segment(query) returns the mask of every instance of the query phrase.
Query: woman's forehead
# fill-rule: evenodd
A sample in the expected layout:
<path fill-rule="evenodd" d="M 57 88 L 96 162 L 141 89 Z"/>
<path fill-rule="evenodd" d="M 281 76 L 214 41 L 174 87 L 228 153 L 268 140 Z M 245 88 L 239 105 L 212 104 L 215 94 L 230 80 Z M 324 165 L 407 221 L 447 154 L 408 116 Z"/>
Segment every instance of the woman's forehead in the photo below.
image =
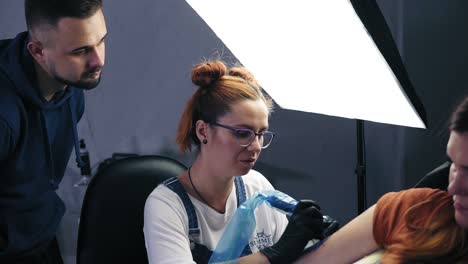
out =
<path fill-rule="evenodd" d="M 259 127 L 268 127 L 268 110 L 266 104 L 261 100 L 243 100 L 235 103 L 230 106 L 230 111 L 218 119 L 221 122 L 228 122 L 232 125 L 245 125 Z"/>

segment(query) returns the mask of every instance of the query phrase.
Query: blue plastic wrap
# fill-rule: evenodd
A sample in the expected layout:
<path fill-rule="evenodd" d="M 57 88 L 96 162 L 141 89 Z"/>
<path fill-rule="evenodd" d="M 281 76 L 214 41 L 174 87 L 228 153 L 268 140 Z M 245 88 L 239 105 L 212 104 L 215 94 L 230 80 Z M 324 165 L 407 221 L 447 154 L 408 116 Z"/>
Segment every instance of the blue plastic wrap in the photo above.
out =
<path fill-rule="evenodd" d="M 248 243 L 256 227 L 256 221 L 254 213 L 255 209 L 264 202 L 271 207 L 287 215 L 291 215 L 298 203 L 298 201 L 279 191 L 275 190 L 269 190 L 256 193 L 255 195 L 240 205 L 225 230 L 222 238 L 218 244 L 209 261 L 209 264 L 214 263 L 229 263 L 239 258 L 241 255 L 244 248 Z"/>

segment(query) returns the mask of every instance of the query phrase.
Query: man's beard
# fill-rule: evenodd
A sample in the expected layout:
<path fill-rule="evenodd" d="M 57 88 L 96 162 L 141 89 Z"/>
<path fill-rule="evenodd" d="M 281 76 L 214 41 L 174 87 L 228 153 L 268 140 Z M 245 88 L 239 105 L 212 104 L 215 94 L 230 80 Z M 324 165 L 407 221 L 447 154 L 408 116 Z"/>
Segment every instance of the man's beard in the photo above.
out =
<path fill-rule="evenodd" d="M 78 81 L 71 81 L 61 77 L 56 73 L 53 74 L 54 79 L 61 83 L 65 84 L 66 85 L 75 87 L 86 90 L 90 90 L 95 88 L 96 87 L 97 87 L 101 80 L 101 71 L 99 78 L 95 80 L 86 80 L 87 77 L 93 74 L 98 71 L 102 70 L 102 68 L 98 68 L 100 69 L 96 69 L 88 71 L 83 73 L 81 77 Z"/>

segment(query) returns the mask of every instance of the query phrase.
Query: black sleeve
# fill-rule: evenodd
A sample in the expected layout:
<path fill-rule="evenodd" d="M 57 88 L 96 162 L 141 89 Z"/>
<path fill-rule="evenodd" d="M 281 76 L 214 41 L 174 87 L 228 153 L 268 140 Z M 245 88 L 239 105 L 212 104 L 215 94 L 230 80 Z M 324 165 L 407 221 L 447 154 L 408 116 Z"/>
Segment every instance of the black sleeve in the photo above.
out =
<path fill-rule="evenodd" d="M 414 187 L 417 188 L 425 188 L 423 187 L 430 188 L 443 190 L 447 190 L 448 184 L 449 171 L 451 164 L 451 162 L 447 161 L 423 177 Z"/>

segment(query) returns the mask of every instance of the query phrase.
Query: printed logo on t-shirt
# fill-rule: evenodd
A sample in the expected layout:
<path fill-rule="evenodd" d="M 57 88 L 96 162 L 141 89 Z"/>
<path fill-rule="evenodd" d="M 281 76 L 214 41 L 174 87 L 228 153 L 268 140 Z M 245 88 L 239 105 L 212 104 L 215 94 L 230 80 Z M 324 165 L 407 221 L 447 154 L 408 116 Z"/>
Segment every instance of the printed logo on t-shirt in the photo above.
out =
<path fill-rule="evenodd" d="M 256 234 L 249 243 L 250 248 L 252 249 L 256 248 L 259 250 L 264 249 L 262 248 L 268 247 L 273 245 L 272 235 L 270 233 L 269 235 L 265 234 L 264 230 L 260 231 L 262 232 L 257 232 Z"/>

